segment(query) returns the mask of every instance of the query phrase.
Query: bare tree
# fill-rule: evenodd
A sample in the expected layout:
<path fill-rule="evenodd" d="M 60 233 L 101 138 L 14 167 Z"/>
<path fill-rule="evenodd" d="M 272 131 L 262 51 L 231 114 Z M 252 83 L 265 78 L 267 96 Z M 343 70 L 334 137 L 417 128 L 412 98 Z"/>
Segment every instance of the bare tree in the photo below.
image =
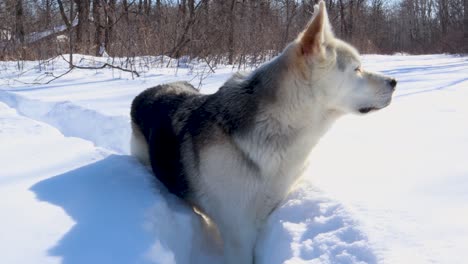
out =
<path fill-rule="evenodd" d="M 77 6 L 78 18 L 78 22 L 76 32 L 76 39 L 77 45 L 79 52 L 83 52 L 88 53 L 90 44 L 90 38 L 89 34 L 90 30 L 89 20 L 90 6 L 90 0 L 74 0 Z"/>
<path fill-rule="evenodd" d="M 113 37 L 115 20 L 116 0 L 104 0 L 102 1 L 103 9 L 104 13 L 105 23 L 104 43 L 105 49 L 108 53 L 113 52 L 112 47 Z"/>
<path fill-rule="evenodd" d="M 15 34 L 16 40 L 20 42 L 21 45 L 24 45 L 25 41 L 24 21 L 24 17 L 23 0 L 18 0 L 16 1 L 15 10 L 15 22 L 16 20 Z"/>
<path fill-rule="evenodd" d="M 74 49 L 73 30 L 73 22 L 69 24 L 69 65 L 70 71 L 73 67 L 73 53 Z M 70 0 L 69 17 L 70 21 L 73 21 L 74 2 Z"/>
<path fill-rule="evenodd" d="M 103 30 L 104 26 L 102 25 L 101 18 L 101 8 L 102 10 L 101 0 L 93 0 L 92 10 L 93 16 L 93 21 L 95 29 L 94 43 L 95 47 L 95 55 L 97 56 L 101 56 L 103 51 L 102 50 L 104 42 L 104 34 Z"/>
<path fill-rule="evenodd" d="M 234 46 L 234 42 L 235 44 L 234 37 L 235 25 L 236 21 L 235 12 L 236 4 L 237 0 L 232 0 L 230 1 L 229 10 L 229 20 L 228 45 L 228 63 L 232 65 L 234 62 L 234 51 L 235 53 Z"/>
<path fill-rule="evenodd" d="M 468 53 L 468 1 L 465 0 L 464 3 L 464 52 L 467 53 Z"/>
<path fill-rule="evenodd" d="M 63 4 L 62 0 L 57 0 L 61 17 L 62 18 L 64 23 L 65 23 L 66 27 L 70 29 L 71 25 L 71 22 L 69 21 L 72 20 L 73 19 L 70 15 L 70 19 L 70 20 L 69 20 L 66 14 L 65 9 L 63 5 Z"/>

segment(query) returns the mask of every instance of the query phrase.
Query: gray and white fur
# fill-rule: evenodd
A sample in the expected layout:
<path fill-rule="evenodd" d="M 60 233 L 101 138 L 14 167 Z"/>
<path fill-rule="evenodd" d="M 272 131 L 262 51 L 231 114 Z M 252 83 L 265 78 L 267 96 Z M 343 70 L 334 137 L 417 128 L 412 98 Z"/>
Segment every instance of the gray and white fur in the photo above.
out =
<path fill-rule="evenodd" d="M 131 110 L 133 135 L 132 140 L 132 153 L 144 163 L 150 165 L 155 175 L 170 191 L 198 208 L 216 224 L 223 240 L 224 263 L 254 263 L 254 249 L 258 233 L 271 212 L 286 196 L 305 168 L 308 155 L 314 146 L 336 119 L 346 113 L 366 113 L 386 107 L 390 102 L 396 83 L 394 79 L 361 69 L 358 52 L 348 44 L 335 38 L 330 28 L 324 2 L 322 0 L 315 8 L 314 16 L 305 29 L 279 56 L 249 74 L 236 74 L 215 93 L 210 95 L 202 95 L 187 82 L 170 83 L 147 89 L 134 99 Z"/>

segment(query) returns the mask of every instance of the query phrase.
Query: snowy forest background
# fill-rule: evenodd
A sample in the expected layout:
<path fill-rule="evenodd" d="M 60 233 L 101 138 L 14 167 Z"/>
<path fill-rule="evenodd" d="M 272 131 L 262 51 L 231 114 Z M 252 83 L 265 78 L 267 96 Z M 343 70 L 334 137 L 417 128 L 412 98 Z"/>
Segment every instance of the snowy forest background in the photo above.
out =
<path fill-rule="evenodd" d="M 98 56 L 105 54 L 114 57 L 132 57 L 144 55 L 166 55 L 172 58 L 187 56 L 214 62 L 221 60 L 230 64 L 247 64 L 265 60 L 278 53 L 300 32 L 311 16 L 316 1 L 312 0 L 224 0 L 72 0 L 0 0 L 0 60 L 34 60 L 43 59 L 66 53 L 77 53 Z M 464 14 L 468 1 L 462 0 L 326 0 L 330 18 L 337 36 L 355 45 L 361 53 L 393 54 L 399 52 L 414 54 L 441 53 L 468 53 L 468 16 Z"/>

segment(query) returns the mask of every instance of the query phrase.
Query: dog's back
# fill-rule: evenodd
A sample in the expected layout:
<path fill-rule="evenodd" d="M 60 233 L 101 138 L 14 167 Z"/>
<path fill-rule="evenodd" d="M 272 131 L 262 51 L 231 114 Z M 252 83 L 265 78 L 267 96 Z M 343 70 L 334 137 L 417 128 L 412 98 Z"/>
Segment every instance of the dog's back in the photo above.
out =
<path fill-rule="evenodd" d="M 183 174 L 180 157 L 180 144 L 174 126 L 174 115 L 183 102 L 190 98 L 197 97 L 200 95 L 194 87 L 186 82 L 176 82 L 157 86 L 146 90 L 140 94 L 133 100 L 131 110 L 132 129 L 131 152 L 145 164 L 150 165 L 158 179 L 173 193 L 183 198 L 188 191 L 188 185 Z"/>

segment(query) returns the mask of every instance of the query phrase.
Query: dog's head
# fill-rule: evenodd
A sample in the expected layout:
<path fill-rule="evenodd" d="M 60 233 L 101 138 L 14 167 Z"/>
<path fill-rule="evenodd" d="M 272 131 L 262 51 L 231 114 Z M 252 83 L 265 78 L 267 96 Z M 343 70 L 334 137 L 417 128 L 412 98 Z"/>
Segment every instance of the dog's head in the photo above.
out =
<path fill-rule="evenodd" d="M 293 44 L 292 48 L 295 54 L 295 63 L 298 67 L 302 76 L 312 88 L 316 96 L 320 96 L 320 100 L 331 110 L 336 110 L 343 113 L 365 113 L 383 108 L 390 104 L 393 92 L 397 83 L 395 79 L 373 72 L 367 71 L 361 67 L 360 55 L 354 47 L 336 38 L 332 32 L 324 2 L 320 0 L 320 3 L 314 7 L 314 16 L 308 24 L 306 28 L 299 36 Z"/>

